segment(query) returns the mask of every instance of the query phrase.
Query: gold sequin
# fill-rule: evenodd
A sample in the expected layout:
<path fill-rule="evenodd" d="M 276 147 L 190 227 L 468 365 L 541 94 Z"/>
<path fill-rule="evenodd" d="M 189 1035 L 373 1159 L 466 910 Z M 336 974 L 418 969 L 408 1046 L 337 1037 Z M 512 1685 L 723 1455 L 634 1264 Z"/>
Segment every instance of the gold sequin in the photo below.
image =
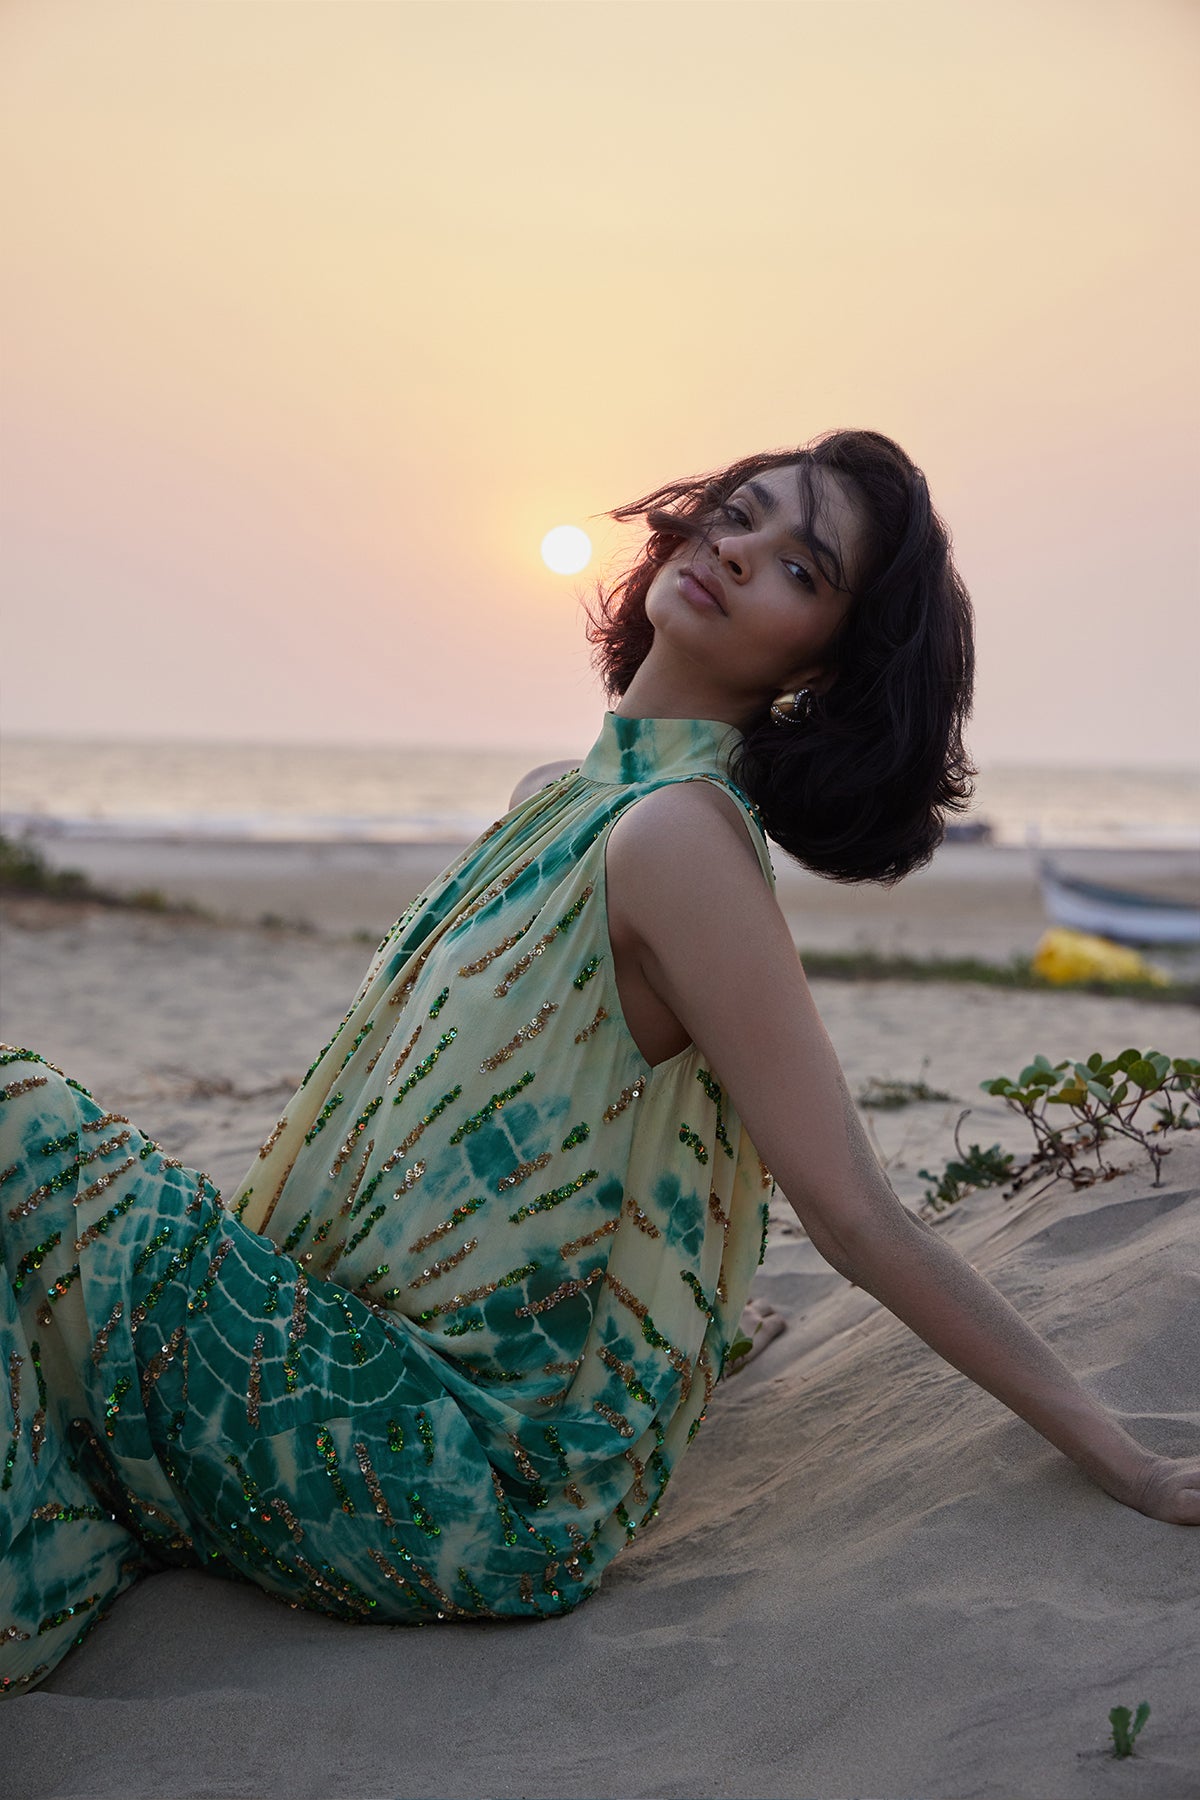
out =
<path fill-rule="evenodd" d="M 285 1385 L 289 1393 L 294 1391 L 298 1381 L 298 1361 L 299 1351 L 307 1326 L 308 1278 L 302 1270 L 297 1273 L 292 1313 L 289 1325 L 289 1346 L 284 1359 Z"/>
<path fill-rule="evenodd" d="M 494 990 L 497 999 L 505 997 L 513 984 L 523 975 L 554 941 L 557 936 L 566 931 L 579 915 L 594 892 L 593 884 L 588 884 L 572 907 L 529 951 L 514 964 Z"/>
<path fill-rule="evenodd" d="M 416 1028 L 405 1046 L 395 1061 L 386 1079 L 386 1085 L 391 1085 L 396 1078 L 418 1040 L 422 1032 L 424 1020 Z"/>
<path fill-rule="evenodd" d="M 624 1437 L 631 1438 L 636 1435 L 635 1429 L 628 1419 L 600 1400 L 596 1400 L 593 1404 L 593 1410 L 606 1420 L 615 1429 Z"/>
<path fill-rule="evenodd" d="M 375 1140 L 371 1139 L 366 1145 L 358 1166 L 352 1179 L 351 1185 L 339 1210 L 339 1217 L 352 1214 L 356 1198 L 375 1146 Z"/>
<path fill-rule="evenodd" d="M 689 1359 L 659 1333 L 651 1321 L 648 1307 L 636 1297 L 626 1285 L 608 1271 L 603 1271 L 606 1286 L 634 1314 L 643 1328 L 643 1335 L 652 1346 L 661 1349 L 684 1382 L 684 1396 L 690 1387 L 692 1371 Z"/>
<path fill-rule="evenodd" d="M 661 1236 L 660 1230 L 631 1196 L 627 1196 L 623 1206 L 623 1211 L 643 1233 L 653 1240 Z"/>
<path fill-rule="evenodd" d="M 507 1434 L 509 1445 L 513 1452 L 514 1460 L 523 1479 L 532 1486 L 537 1484 L 539 1479 L 536 1469 L 516 1434 L 511 1432 Z"/>
<path fill-rule="evenodd" d="M 287 1127 L 288 1121 L 285 1114 L 277 1123 L 258 1151 L 259 1160 L 265 1159 L 283 1134 Z"/>
<path fill-rule="evenodd" d="M 521 1164 L 507 1175 L 496 1182 L 497 1193 L 516 1187 L 549 1164 L 552 1159 L 551 1152 L 546 1152 L 532 1160 Z"/>
<path fill-rule="evenodd" d="M 427 1166 L 424 1160 L 418 1160 L 406 1173 L 398 1186 L 393 1193 L 392 1199 L 400 1199 L 414 1187 L 424 1174 Z"/>
<path fill-rule="evenodd" d="M 509 1041 L 479 1065 L 480 1073 L 490 1073 L 500 1066 L 522 1046 L 530 1041 L 543 1030 L 551 1015 L 558 1010 L 557 1003 L 547 1000 L 542 1005 L 533 1019 L 519 1029 Z"/>
<path fill-rule="evenodd" d="M 473 1237 L 456 1251 L 441 1260 L 437 1261 L 408 1283 L 409 1289 L 417 1289 L 426 1285 L 460 1264 L 478 1245 L 479 1240 Z"/>
<path fill-rule="evenodd" d="M 646 1404 L 653 1404 L 653 1397 L 640 1380 L 633 1364 L 625 1362 L 606 1346 L 600 1345 L 598 1352 L 601 1361 L 619 1376 L 631 1397 Z"/>
<path fill-rule="evenodd" d="M 503 877 L 491 886 L 473 902 L 465 908 L 462 914 L 462 920 L 469 919 L 516 880 L 518 876 L 531 866 L 533 859 L 530 857 L 521 862 Z M 499 828 L 499 822 L 477 842 L 482 843 Z"/>
<path fill-rule="evenodd" d="M 409 1600 L 420 1606 L 426 1606 L 427 1604 L 415 1587 L 406 1580 L 389 1560 L 376 1548 L 370 1546 L 368 1553 L 386 1577 L 394 1583 Z"/>
<path fill-rule="evenodd" d="M 609 1016 L 606 1008 L 601 1005 L 590 1023 L 575 1035 L 575 1044 L 580 1045 L 589 1040 L 599 1027 Z"/>
<path fill-rule="evenodd" d="M 426 1129 L 462 1092 L 461 1083 L 440 1098 L 423 1118 L 418 1122 L 401 1143 L 396 1154 L 398 1158 L 405 1156 L 415 1145 Z"/>
<path fill-rule="evenodd" d="M 113 1112 L 106 1112 L 96 1119 L 82 1123 L 81 1128 L 82 1132 L 97 1132 L 114 1123 L 127 1125 L 131 1122 L 126 1116 Z"/>
<path fill-rule="evenodd" d="M 589 1232 L 560 1246 L 559 1255 L 567 1261 L 584 1249 L 598 1242 L 604 1237 L 615 1233 L 619 1227 L 620 1219 L 613 1219 Z"/>
<path fill-rule="evenodd" d="M 24 1094 L 47 1084 L 47 1077 L 28 1077 L 9 1084 L 0 1091 L 0 1101 L 6 1101 Z"/>
<path fill-rule="evenodd" d="M 354 1453 L 367 1488 L 378 1516 L 382 1518 L 388 1526 L 392 1526 L 394 1521 L 376 1472 L 372 1464 L 365 1443 L 357 1440 L 354 1445 Z"/>
<path fill-rule="evenodd" d="M 551 1293 L 540 1300 L 529 1303 L 515 1310 L 515 1316 L 520 1317 L 535 1316 L 585 1291 L 604 1275 L 604 1269 L 600 1267 L 592 1271 L 585 1277 L 569 1280 L 561 1284 Z"/>
<path fill-rule="evenodd" d="M 77 1206 L 96 1198 L 121 1176 L 133 1168 L 138 1158 L 132 1157 L 118 1167 L 97 1179 L 74 1201 Z M 75 1245 L 75 1250 L 77 1254 L 104 1233 L 112 1216 L 110 1212 L 97 1220 L 81 1234 Z"/>
<path fill-rule="evenodd" d="M 643 1075 L 632 1084 L 624 1089 L 616 1101 L 606 1108 L 602 1116 L 605 1122 L 613 1122 L 628 1106 L 639 1098 L 645 1089 L 647 1077 Z"/>
<path fill-rule="evenodd" d="M 302 1540 L 304 1533 L 300 1523 L 286 1501 L 278 1496 L 271 1496 L 267 1503 L 271 1511 L 278 1512 L 295 1543 Z"/>
<path fill-rule="evenodd" d="M 185 1337 L 185 1325 L 179 1324 L 174 1329 L 162 1347 L 150 1359 L 143 1370 L 141 1380 L 141 1395 L 143 1408 L 147 1403 L 151 1389 L 166 1371 L 177 1353 Z"/>
<path fill-rule="evenodd" d="M 496 959 L 515 946 L 535 923 L 536 913 L 525 925 L 506 937 L 474 961 L 459 967 L 458 974 L 462 977 L 470 977 L 482 972 Z"/>
<path fill-rule="evenodd" d="M 449 1217 L 434 1227 L 409 1246 L 409 1254 L 419 1255 L 441 1237 L 447 1235 L 486 1203 L 486 1196 L 472 1198 L 455 1208 Z"/>
<path fill-rule="evenodd" d="M 715 1388 L 715 1376 L 709 1356 L 707 1348 L 702 1346 L 698 1360 L 704 1381 L 705 1389 L 705 1407 L 710 1401 Z"/>
<path fill-rule="evenodd" d="M 90 1358 L 94 1364 L 98 1365 L 108 1346 L 111 1334 L 124 1312 L 124 1302 L 118 1300 L 104 1324 L 97 1333 L 90 1352 Z"/>
<path fill-rule="evenodd" d="M 247 1394 L 247 1420 L 251 1427 L 258 1429 L 260 1416 L 262 1362 L 265 1345 L 265 1334 L 260 1330 L 256 1335 L 252 1351 L 249 1372 Z"/>
<path fill-rule="evenodd" d="M 369 1123 L 372 1116 L 382 1104 L 383 1096 L 377 1095 L 368 1104 L 356 1119 L 341 1147 L 330 1169 L 330 1179 L 336 1178 L 350 1157 L 356 1142 Z"/>
<path fill-rule="evenodd" d="M 502 1287 L 513 1286 L 530 1274 L 536 1271 L 539 1265 L 535 1260 L 509 1272 L 504 1276 L 482 1284 L 475 1288 L 456 1294 L 419 1315 L 419 1322 L 428 1323 L 437 1317 L 459 1309 L 480 1299 L 488 1297 Z M 521 1309 L 516 1309 L 519 1317 Z"/>
<path fill-rule="evenodd" d="M 629 1462 L 634 1474 L 632 1489 L 633 1499 L 642 1504 L 648 1504 L 649 1497 L 644 1485 L 645 1463 L 636 1456 L 632 1449 L 627 1449 L 624 1453 L 625 1459 Z"/>

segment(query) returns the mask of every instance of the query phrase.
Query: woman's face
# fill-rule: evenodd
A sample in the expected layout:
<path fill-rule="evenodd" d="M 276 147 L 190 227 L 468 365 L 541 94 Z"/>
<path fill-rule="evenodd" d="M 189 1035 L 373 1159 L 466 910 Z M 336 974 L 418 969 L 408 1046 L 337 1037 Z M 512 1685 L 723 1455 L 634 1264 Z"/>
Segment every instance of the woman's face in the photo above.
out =
<path fill-rule="evenodd" d="M 675 653 L 702 664 L 708 681 L 715 678 L 735 702 L 750 710 L 765 704 L 781 691 L 806 687 L 818 692 L 831 685 L 834 671 L 828 653 L 849 608 L 864 535 L 864 520 L 851 488 L 821 468 L 811 471 L 816 516 L 807 506 L 794 464 L 756 474 L 727 498 L 712 521 L 706 541 L 689 542 L 657 571 L 646 596 L 647 617 Z"/>

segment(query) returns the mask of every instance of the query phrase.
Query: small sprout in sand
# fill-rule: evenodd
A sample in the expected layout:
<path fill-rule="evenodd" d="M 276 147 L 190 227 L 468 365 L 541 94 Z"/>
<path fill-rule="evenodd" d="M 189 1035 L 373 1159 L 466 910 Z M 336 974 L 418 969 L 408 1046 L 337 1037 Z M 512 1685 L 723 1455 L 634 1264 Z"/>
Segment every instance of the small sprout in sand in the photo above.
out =
<path fill-rule="evenodd" d="M 749 1355 L 754 1347 L 752 1339 L 741 1332 L 731 1341 L 726 1352 L 723 1373 L 727 1374 L 735 1372 Z"/>
<path fill-rule="evenodd" d="M 1113 1741 L 1113 1757 L 1126 1758 L 1133 1756 L 1135 1741 L 1150 1716 L 1150 1705 L 1143 1700 L 1132 1716 L 1128 1707 L 1116 1706 L 1110 1710 L 1109 1717 Z"/>
<path fill-rule="evenodd" d="M 954 1138 L 957 1157 L 947 1162 L 940 1174 L 927 1169 L 920 1169 L 919 1176 L 935 1185 L 925 1190 L 923 1201 L 932 1212 L 939 1212 L 959 1201 L 967 1191 L 984 1186 L 999 1185 L 1009 1180 L 1013 1173 L 1013 1156 L 995 1143 L 986 1149 L 975 1143 L 963 1149 L 959 1135 L 962 1124 L 969 1115 L 969 1109 L 960 1115 L 955 1128 Z"/>
<path fill-rule="evenodd" d="M 859 1107 L 877 1110 L 898 1110 L 914 1103 L 943 1103 L 952 1100 L 952 1095 L 932 1087 L 926 1082 L 923 1071 L 921 1077 L 912 1081 L 900 1079 L 870 1077 L 857 1097 Z"/>

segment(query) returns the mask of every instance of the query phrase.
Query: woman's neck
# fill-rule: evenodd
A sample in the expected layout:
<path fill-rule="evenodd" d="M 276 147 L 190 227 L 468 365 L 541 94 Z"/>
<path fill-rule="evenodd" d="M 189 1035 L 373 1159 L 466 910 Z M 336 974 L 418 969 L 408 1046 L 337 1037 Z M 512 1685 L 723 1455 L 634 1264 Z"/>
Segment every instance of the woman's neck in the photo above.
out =
<path fill-rule="evenodd" d="M 650 718 L 707 719 L 743 729 L 756 709 L 736 700 L 728 690 L 703 678 L 695 669 L 683 670 L 677 666 L 665 667 L 652 651 L 639 668 L 622 697 L 612 709 L 617 715 L 630 718 Z"/>

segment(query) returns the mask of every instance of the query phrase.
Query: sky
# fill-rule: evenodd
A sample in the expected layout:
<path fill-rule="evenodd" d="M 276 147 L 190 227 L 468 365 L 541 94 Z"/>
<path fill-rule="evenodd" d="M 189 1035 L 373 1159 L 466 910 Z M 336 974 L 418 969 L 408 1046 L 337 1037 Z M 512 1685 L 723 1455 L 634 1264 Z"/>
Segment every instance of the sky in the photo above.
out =
<path fill-rule="evenodd" d="M 0 13 L 0 154 L 5 172 L 0 429 L 5 654 L 0 729 L 62 736 L 518 746 L 571 756 L 591 742 L 603 703 L 583 639 L 581 594 L 632 547 L 604 511 L 668 480 L 852 424 L 893 434 L 924 468 L 977 608 L 980 672 L 972 745 L 980 762 L 1193 765 L 1200 757 L 1196 182 L 1200 8 L 1174 0 L 182 0 L 8 0 Z M 538 557 L 543 533 L 564 522 L 590 530 L 599 558 L 583 576 L 554 576 Z"/>

